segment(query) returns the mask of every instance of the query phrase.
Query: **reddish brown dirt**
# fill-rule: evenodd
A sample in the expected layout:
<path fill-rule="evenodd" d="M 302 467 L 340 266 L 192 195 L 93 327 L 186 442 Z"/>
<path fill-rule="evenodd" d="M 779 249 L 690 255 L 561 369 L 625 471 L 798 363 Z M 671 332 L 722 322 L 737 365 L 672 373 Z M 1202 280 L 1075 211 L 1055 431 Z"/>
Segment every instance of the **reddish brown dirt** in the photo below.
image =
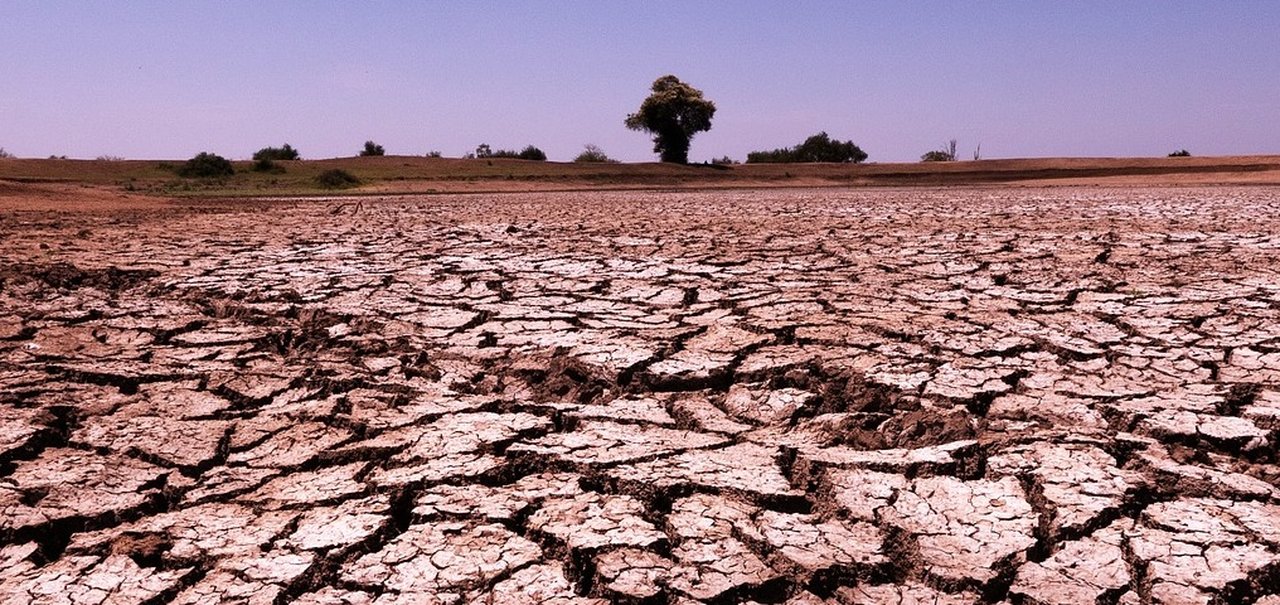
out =
<path fill-rule="evenodd" d="M 215 203 L 78 197 L 76 188 L 11 192 L 0 225 L 0 603 L 774 603 L 844 605 L 868 603 L 1270 603 L 1280 600 L 1280 474 L 1275 466 L 1280 412 L 1280 189 L 1266 187 L 844 190 L 531 194 Z"/>

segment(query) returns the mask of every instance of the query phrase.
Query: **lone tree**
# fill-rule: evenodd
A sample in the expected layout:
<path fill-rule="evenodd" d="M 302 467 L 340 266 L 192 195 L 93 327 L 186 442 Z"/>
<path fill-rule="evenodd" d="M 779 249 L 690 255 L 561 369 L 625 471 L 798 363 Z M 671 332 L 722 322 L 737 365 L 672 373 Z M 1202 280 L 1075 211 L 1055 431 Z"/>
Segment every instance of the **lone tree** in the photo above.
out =
<path fill-rule="evenodd" d="M 652 86 L 652 93 L 645 99 L 637 112 L 627 116 L 625 124 L 629 129 L 651 133 L 654 141 L 654 152 L 659 154 L 663 162 L 684 164 L 688 162 L 688 152 L 692 138 L 698 132 L 709 130 L 716 108 L 713 102 L 704 98 L 702 91 L 692 87 L 672 75 L 667 75 L 657 79 Z"/>
<path fill-rule="evenodd" d="M 363 157 L 376 156 L 383 156 L 385 153 L 384 147 L 371 140 L 365 142 L 364 147 L 359 155 Z"/>

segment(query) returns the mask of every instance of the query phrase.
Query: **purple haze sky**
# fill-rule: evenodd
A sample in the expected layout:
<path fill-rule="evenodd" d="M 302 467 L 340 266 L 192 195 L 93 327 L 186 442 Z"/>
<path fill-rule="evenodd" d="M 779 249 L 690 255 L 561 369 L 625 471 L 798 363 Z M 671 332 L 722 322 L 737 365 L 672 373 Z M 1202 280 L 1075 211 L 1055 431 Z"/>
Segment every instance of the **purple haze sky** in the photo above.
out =
<path fill-rule="evenodd" d="M 1280 3 L 1183 1 L 837 2 L 551 2 L 242 2 L 146 1 L 110 2 L 9 0 L 0 7 L 0 146 L 20 156 L 184 158 L 203 150 L 243 159 L 262 146 L 290 143 L 309 158 L 353 155 L 367 138 L 383 144 L 389 154 L 419 155 L 435 149 L 456 157 L 484 142 L 501 149 L 537 144 L 554 160 L 569 160 L 588 142 L 627 162 L 654 159 L 647 136 L 623 128 L 624 115 L 636 109 L 654 78 L 670 72 L 704 91 L 719 106 L 712 130 L 694 138 L 691 161 L 792 145 L 820 130 L 860 144 L 875 161 L 909 161 L 955 137 L 965 159 L 980 142 L 984 157 L 1159 155 L 1184 147 L 1196 155 L 1280 153 Z"/>

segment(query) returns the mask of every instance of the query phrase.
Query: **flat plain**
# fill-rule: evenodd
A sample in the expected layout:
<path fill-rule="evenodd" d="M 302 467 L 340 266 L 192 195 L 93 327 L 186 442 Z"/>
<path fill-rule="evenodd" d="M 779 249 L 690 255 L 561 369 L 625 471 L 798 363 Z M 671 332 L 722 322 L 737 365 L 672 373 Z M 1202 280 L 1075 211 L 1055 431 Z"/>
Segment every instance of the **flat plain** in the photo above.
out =
<path fill-rule="evenodd" d="M 0 210 L 0 599 L 26 603 L 540 603 L 788 603 L 793 605 L 899 603 L 1280 603 L 1280 471 L 1275 464 L 1280 413 L 1280 187 L 1091 187 L 1088 186 L 531 193 L 263 200 L 154 200 L 103 195 L 74 205 L 35 197 Z"/>

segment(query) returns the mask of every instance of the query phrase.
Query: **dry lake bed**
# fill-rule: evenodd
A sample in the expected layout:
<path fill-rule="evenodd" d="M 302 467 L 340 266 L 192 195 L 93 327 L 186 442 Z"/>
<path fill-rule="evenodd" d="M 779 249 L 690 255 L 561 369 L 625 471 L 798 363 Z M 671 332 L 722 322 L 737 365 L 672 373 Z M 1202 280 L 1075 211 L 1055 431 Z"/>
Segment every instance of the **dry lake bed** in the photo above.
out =
<path fill-rule="evenodd" d="M 192 201 L 63 210 L 49 202 L 0 211 L 0 599 L 8 603 L 576 604 L 581 603 L 1008 604 L 1280 603 L 1280 189 L 1267 187 L 1055 188 L 601 192 L 248 201 Z"/>

